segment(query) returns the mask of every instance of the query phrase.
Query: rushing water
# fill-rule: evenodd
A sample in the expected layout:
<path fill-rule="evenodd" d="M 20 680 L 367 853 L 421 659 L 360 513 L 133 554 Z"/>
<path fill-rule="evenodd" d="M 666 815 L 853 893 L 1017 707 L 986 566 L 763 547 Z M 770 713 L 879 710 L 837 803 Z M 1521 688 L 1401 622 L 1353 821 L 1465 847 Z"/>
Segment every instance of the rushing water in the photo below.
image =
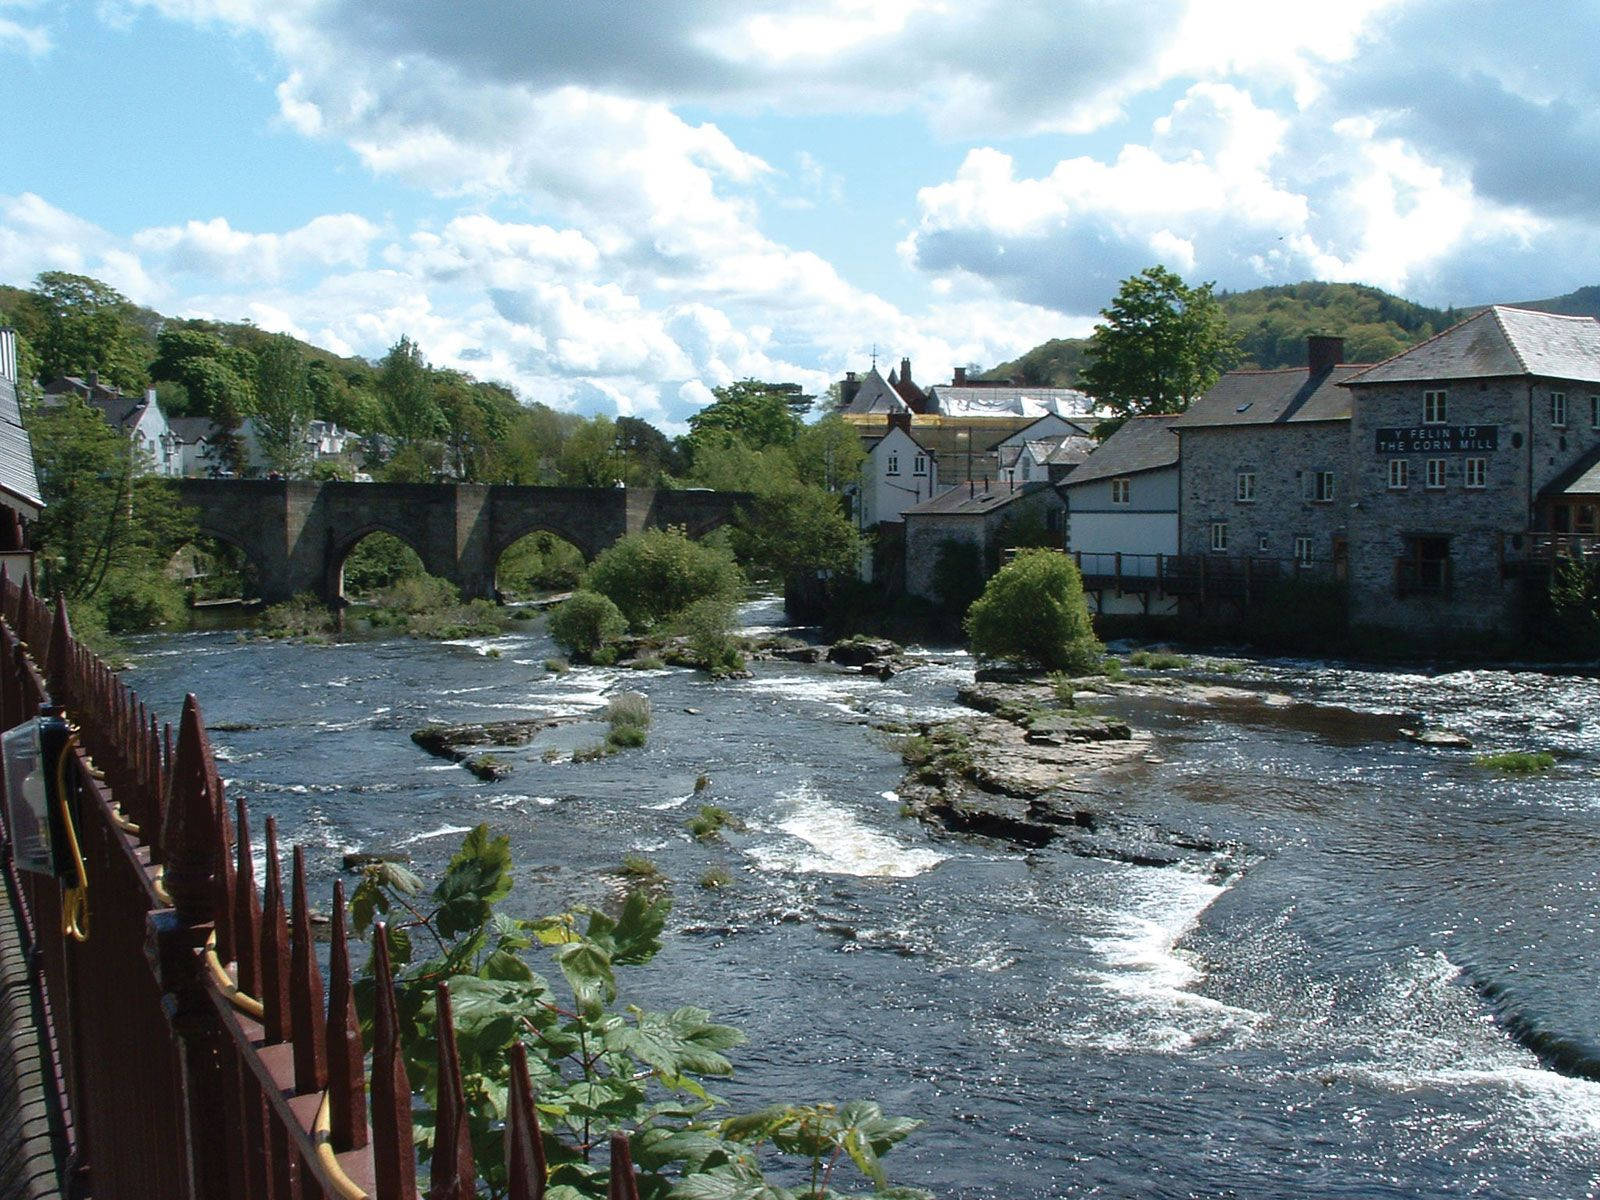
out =
<path fill-rule="evenodd" d="M 952 1197 L 1586 1197 L 1600 1181 L 1600 1082 L 1600 1003 L 1596 989 L 1600 746 L 1596 679 L 1505 670 L 1410 675 L 1296 662 L 1250 663 L 1224 682 L 1306 702 L 1201 706 L 1146 698 L 1112 698 L 1100 706 L 1153 733 L 1148 754 L 1096 783 L 1101 811 L 1240 847 L 1213 867 L 1152 867 L 944 834 L 900 815 L 898 754 L 871 722 L 948 715 L 971 666 L 957 654 L 883 682 L 822 667 L 758 663 L 754 680 L 714 684 L 688 671 L 543 670 L 550 642 L 539 631 L 447 645 L 400 641 L 324 646 L 242 642 L 226 632 L 146 640 L 130 680 L 164 714 L 194 690 L 210 722 L 255 726 L 214 736 L 228 785 L 310 850 L 323 893 L 348 849 L 404 846 L 425 878 L 437 872 L 467 828 L 482 820 L 512 836 L 519 885 L 511 904 L 529 915 L 605 897 L 624 853 L 645 853 L 670 877 L 675 904 L 667 950 L 633 982 L 644 1003 L 698 1003 L 751 1035 L 726 1094 L 738 1104 L 866 1096 L 928 1123 L 887 1162 L 892 1178 Z M 408 734 L 423 723 L 591 713 L 624 688 L 647 692 L 657 715 L 648 747 L 586 765 L 542 762 L 542 750 L 596 741 L 598 725 L 560 726 L 513 758 L 510 778 L 487 784 L 416 749 Z M 1552 749 L 1557 769 L 1534 779 L 1501 778 L 1473 765 L 1470 753 L 1428 750 L 1396 737 L 1400 712 L 1467 733 L 1481 749 Z M 747 824 L 718 845 L 694 842 L 684 825 L 701 799 L 723 805 Z M 716 867 L 733 877 L 720 891 L 697 886 Z"/>

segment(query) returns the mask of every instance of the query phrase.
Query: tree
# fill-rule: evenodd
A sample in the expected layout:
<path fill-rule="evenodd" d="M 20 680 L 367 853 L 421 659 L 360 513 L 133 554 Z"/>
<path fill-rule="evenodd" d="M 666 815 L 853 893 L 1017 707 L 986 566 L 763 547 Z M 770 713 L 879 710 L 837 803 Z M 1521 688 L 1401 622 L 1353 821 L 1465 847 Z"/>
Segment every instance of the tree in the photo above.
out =
<path fill-rule="evenodd" d="M 134 345 L 134 331 L 129 318 L 133 307 L 121 293 L 94 278 L 54 270 L 37 275 L 31 302 L 36 319 L 35 338 L 42 376 L 46 379 L 68 374 L 86 375 L 96 371 L 106 382 L 131 390 L 142 382 L 142 365 Z"/>
<path fill-rule="evenodd" d="M 378 390 L 383 417 L 389 432 L 406 445 L 437 437 L 441 417 L 433 395 L 429 368 L 419 347 L 404 334 L 381 361 L 378 382 Z"/>
<path fill-rule="evenodd" d="M 800 415 L 809 410 L 813 397 L 803 393 L 800 385 L 792 383 L 769 383 L 747 378 L 712 390 L 715 401 L 689 418 L 691 442 L 696 446 L 737 436 L 754 449 L 789 445 L 800 430 Z"/>
<path fill-rule="evenodd" d="M 1045 669 L 1083 673 L 1097 666 L 1103 649 L 1095 637 L 1078 569 L 1067 555 L 1046 549 L 1025 549 L 988 582 L 982 595 L 970 606 L 964 623 L 974 652 L 984 658 L 1004 660 Z"/>
<path fill-rule="evenodd" d="M 267 469 L 287 477 L 295 477 L 303 473 L 309 458 L 306 440 L 312 407 L 306 364 L 294 339 L 281 334 L 269 339 L 257 354 L 255 428 L 258 447 Z"/>
<path fill-rule="evenodd" d="M 584 421 L 565 438 L 558 455 L 557 464 L 559 482 L 567 486 L 590 487 L 610 487 L 619 482 L 621 463 L 617 448 L 615 423 L 603 414 Z"/>
<path fill-rule="evenodd" d="M 1180 412 L 1207 389 L 1236 358 L 1236 342 L 1208 283 L 1190 289 L 1177 274 L 1155 265 L 1124 281 L 1112 306 L 1102 311 L 1103 322 L 1096 326 L 1085 352 L 1090 361 L 1081 374 L 1081 386 L 1102 404 L 1123 415 Z"/>
<path fill-rule="evenodd" d="M 606 644 L 620 638 L 626 633 L 628 622 L 617 606 L 606 596 L 592 591 L 578 590 L 551 613 L 548 622 L 549 635 L 570 653 L 586 657 L 593 655 Z"/>
<path fill-rule="evenodd" d="M 813 424 L 803 427 L 793 443 L 792 452 L 797 474 L 802 482 L 834 492 L 857 480 L 865 456 L 859 432 L 848 421 L 832 413 Z"/>
<path fill-rule="evenodd" d="M 811 484 L 796 484 L 763 493 L 756 501 L 738 540 L 741 558 L 784 579 L 803 574 L 854 575 L 859 566 L 862 547 L 860 535 L 838 495 Z"/>

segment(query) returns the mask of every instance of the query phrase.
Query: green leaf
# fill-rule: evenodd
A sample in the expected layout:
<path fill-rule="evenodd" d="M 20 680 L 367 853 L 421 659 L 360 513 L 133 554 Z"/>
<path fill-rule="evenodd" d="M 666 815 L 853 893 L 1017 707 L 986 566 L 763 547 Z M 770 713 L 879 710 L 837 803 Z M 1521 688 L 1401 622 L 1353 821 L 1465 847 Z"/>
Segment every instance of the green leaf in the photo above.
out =
<path fill-rule="evenodd" d="M 707 1171 L 690 1174 L 677 1184 L 669 1194 L 670 1200 L 795 1200 L 795 1194 L 786 1188 L 770 1184 L 757 1172 L 731 1164 Z"/>
<path fill-rule="evenodd" d="M 622 1026 L 607 1037 L 607 1046 L 621 1049 L 669 1076 L 678 1076 L 688 1072 L 709 1075 L 732 1074 L 732 1064 L 716 1051 L 744 1042 L 744 1036 L 733 1027 L 711 1024 L 706 1010 L 684 1007 L 671 1013 L 637 1012 L 637 1026 Z"/>
<path fill-rule="evenodd" d="M 372 874 L 366 874 L 358 885 L 350 901 L 350 915 L 353 934 L 364 937 L 378 914 L 385 914 L 389 911 L 390 901 Z"/>
<path fill-rule="evenodd" d="M 901 1117 L 885 1116 L 877 1104 L 865 1101 L 851 1101 L 839 1108 L 838 1119 L 843 1128 L 860 1130 L 875 1154 L 881 1155 L 922 1125 L 922 1121 Z"/>
<path fill-rule="evenodd" d="M 491 837 L 486 824 L 480 824 L 467 835 L 433 893 L 438 906 L 435 923 L 442 937 L 452 938 L 486 924 L 491 918 L 493 904 L 510 893 L 512 882 L 509 836 Z"/>
<path fill-rule="evenodd" d="M 534 976 L 533 970 L 514 952 L 507 949 L 496 949 L 485 961 L 479 972 L 482 978 L 494 980 L 531 980 Z"/>
<path fill-rule="evenodd" d="M 629 892 L 615 927 L 612 960 L 619 965 L 639 965 L 650 961 L 661 949 L 661 937 L 671 906 L 670 899 L 663 895 L 653 899 L 642 889 Z"/>
<path fill-rule="evenodd" d="M 609 954 L 588 940 L 565 944 L 556 953 L 555 957 L 579 1004 L 586 1016 L 598 1017 L 600 1009 L 614 1001 L 616 997 L 616 985 Z"/>
<path fill-rule="evenodd" d="M 371 875 L 382 885 L 404 895 L 410 896 L 419 895 L 423 888 L 423 882 L 419 877 L 400 863 L 386 861 L 378 864 L 371 869 Z"/>

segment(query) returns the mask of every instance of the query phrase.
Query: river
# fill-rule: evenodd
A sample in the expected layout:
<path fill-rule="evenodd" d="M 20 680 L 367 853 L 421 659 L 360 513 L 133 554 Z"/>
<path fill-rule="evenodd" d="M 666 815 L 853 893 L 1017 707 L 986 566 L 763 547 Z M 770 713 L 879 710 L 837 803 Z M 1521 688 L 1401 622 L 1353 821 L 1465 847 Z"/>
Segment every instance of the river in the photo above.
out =
<path fill-rule="evenodd" d="M 510 907 L 530 916 L 609 896 L 623 854 L 648 855 L 670 879 L 674 903 L 666 950 L 631 985 L 645 1005 L 699 1004 L 751 1036 L 723 1093 L 743 1108 L 776 1101 L 866 1097 L 927 1124 L 886 1160 L 891 1179 L 951 1197 L 1583 1197 L 1600 1181 L 1600 1083 L 1600 1002 L 1596 987 L 1600 770 L 1596 678 L 1494 669 L 1414 675 L 1308 662 L 1237 660 L 1218 681 L 1307 703 L 1200 707 L 1152 697 L 1107 698 L 1100 708 L 1152 733 L 1139 762 L 1105 779 L 1095 805 L 1128 823 L 1148 822 L 1237 847 L 1224 864 L 1156 867 L 947 834 L 900 815 L 898 752 L 871 723 L 959 714 L 954 693 L 972 666 L 958 651 L 886 681 L 793 663 L 756 663 L 752 680 L 713 683 L 690 671 L 544 670 L 554 648 L 538 629 L 442 645 L 399 640 L 323 646 L 244 641 L 224 631 L 139 640 L 129 681 L 165 716 L 192 690 L 210 723 L 254 726 L 214 736 L 229 791 L 279 819 L 284 843 L 305 842 L 321 896 L 349 850 L 402 846 L 431 879 L 472 824 L 511 834 L 519 882 Z M 656 713 L 648 746 L 593 763 L 543 762 L 541 751 L 595 741 L 597 727 L 564 726 L 512 757 L 511 777 L 488 784 L 415 748 L 408 734 L 425 723 L 595 713 L 610 692 L 645 691 Z M 1559 763 L 1542 777 L 1506 778 L 1474 765 L 1470 753 L 1426 749 L 1395 736 L 1397 711 L 1468 734 L 1480 749 L 1550 749 Z M 702 799 L 729 809 L 747 828 L 707 845 L 684 829 Z M 771 603 L 746 609 L 752 625 L 780 623 Z M 718 891 L 698 886 L 716 868 L 732 876 Z"/>

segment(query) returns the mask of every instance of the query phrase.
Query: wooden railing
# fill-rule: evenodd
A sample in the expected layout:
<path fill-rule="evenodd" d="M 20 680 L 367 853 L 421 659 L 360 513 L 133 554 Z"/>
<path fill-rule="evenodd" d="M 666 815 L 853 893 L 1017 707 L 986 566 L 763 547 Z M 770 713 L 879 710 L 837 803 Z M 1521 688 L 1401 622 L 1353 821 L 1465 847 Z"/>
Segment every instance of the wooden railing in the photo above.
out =
<path fill-rule="evenodd" d="M 265 821 L 266 877 L 262 889 L 255 878 L 249 813 L 242 797 L 230 815 L 197 700 L 187 696 L 176 732 L 72 636 L 64 603 L 48 609 L 30 590 L 0 576 L 0 725 L 9 729 L 59 705 L 74 731 L 61 767 L 89 884 L 87 941 L 63 933 L 63 890 L 56 878 L 17 871 L 8 829 L 0 858 L 23 924 L 54 1065 L 66 1192 L 106 1200 L 302 1200 L 411 1200 L 418 1195 L 409 1085 L 400 1040 L 386 931 L 380 923 L 373 940 L 374 1009 L 370 1065 L 357 1022 L 342 883 L 335 882 L 326 990 L 314 946 L 303 853 L 295 847 L 287 892 L 281 874 L 275 821 Z M 442 1200 L 474 1198 L 476 1177 L 447 986 L 436 995 L 439 1092 L 428 1196 Z M 510 1114 L 504 1129 L 511 1200 L 544 1196 L 544 1158 L 526 1062 L 513 1048 Z M 612 1137 L 612 1197 L 637 1200 L 637 1186 L 626 1136 Z"/>
<path fill-rule="evenodd" d="M 1293 579 L 1336 579 L 1338 565 L 1332 561 L 1248 556 L 1107 553 L 1076 551 L 1072 553 L 1087 590 L 1116 590 L 1120 593 L 1156 593 L 1178 597 L 1239 599 L 1249 603 L 1274 582 Z"/>

